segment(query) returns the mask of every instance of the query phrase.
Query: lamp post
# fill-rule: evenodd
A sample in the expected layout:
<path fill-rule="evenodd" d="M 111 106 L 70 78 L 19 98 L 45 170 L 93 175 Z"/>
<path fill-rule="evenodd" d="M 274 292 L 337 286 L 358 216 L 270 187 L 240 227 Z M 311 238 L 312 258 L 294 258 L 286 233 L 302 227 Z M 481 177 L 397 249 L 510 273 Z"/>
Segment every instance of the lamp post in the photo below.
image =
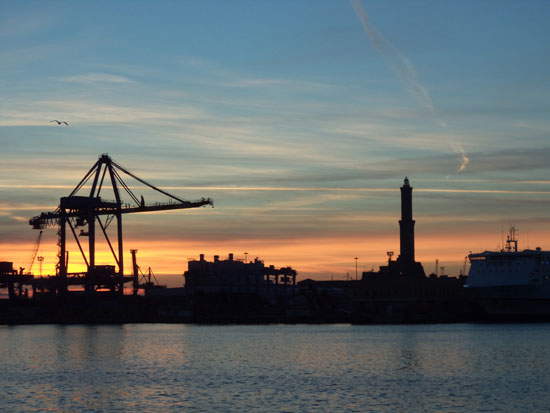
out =
<path fill-rule="evenodd" d="M 358 280 L 358 257 L 354 257 L 355 263 L 355 279 Z"/>
<path fill-rule="evenodd" d="M 42 272 L 44 257 L 42 256 L 38 256 L 37 259 L 39 263 L 39 274 L 40 278 L 42 276 Z"/>

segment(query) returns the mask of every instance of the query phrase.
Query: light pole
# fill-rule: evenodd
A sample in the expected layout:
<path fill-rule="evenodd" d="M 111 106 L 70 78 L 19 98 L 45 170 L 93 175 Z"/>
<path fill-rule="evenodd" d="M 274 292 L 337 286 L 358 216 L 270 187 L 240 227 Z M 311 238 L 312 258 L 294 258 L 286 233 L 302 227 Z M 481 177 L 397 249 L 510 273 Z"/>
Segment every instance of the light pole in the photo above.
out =
<path fill-rule="evenodd" d="M 37 259 L 39 263 L 39 274 L 40 278 L 42 276 L 42 272 L 44 257 L 42 256 L 38 256 Z"/>
<path fill-rule="evenodd" d="M 355 279 L 358 280 L 358 257 L 356 257 L 354 258 L 355 262 Z"/>
<path fill-rule="evenodd" d="M 247 260 L 248 252 L 244 252 L 245 258 L 245 263 L 247 263 Z"/>

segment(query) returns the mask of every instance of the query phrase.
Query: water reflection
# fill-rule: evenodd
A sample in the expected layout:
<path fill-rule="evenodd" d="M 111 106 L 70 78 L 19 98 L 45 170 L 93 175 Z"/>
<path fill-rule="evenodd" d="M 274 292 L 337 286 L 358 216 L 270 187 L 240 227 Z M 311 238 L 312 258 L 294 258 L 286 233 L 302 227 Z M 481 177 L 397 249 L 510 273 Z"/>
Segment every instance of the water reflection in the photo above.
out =
<path fill-rule="evenodd" d="M 331 325 L 309 326 L 202 326 L 172 325 L 127 325 L 123 326 L 36 326 L 0 327 L 1 362 L 3 367 L 1 404 L 4 411 L 38 410 L 85 411 L 193 410 L 202 411 L 315 411 L 474 411 L 479 409 L 509 411 L 543 411 L 550 402 L 547 390 L 550 385 L 546 372 L 550 363 L 545 349 L 550 336 L 550 325 L 489 326 L 469 325 L 393 326 L 365 326 Z"/>

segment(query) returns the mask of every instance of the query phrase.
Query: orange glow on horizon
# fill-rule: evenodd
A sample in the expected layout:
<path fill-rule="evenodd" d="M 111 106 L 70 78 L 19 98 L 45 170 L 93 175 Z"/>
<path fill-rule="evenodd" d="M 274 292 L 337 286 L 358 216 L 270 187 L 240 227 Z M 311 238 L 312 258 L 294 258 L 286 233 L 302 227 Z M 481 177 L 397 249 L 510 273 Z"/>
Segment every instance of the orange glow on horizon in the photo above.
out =
<path fill-rule="evenodd" d="M 156 274 L 181 274 L 187 269 L 187 259 L 198 259 L 199 254 L 204 253 L 208 260 L 212 260 L 214 255 L 219 255 L 223 260 L 230 253 L 234 253 L 236 258 L 244 259 L 246 251 L 250 261 L 256 257 L 263 259 L 266 265 L 291 266 L 298 271 L 299 279 L 310 278 L 326 279 L 328 277 L 343 278 L 347 274 L 355 275 L 354 257 L 359 257 L 359 272 L 377 268 L 386 262 L 386 251 L 394 251 L 396 258 L 399 254 L 399 242 L 397 234 L 392 233 L 372 240 L 367 237 L 342 237 L 271 239 L 236 239 L 231 241 L 149 240 L 150 241 L 125 239 L 125 274 L 132 274 L 130 249 L 138 249 L 138 263 L 144 273 L 150 265 Z M 426 272 L 432 272 L 434 259 L 439 259 L 441 265 L 446 267 L 452 275 L 456 275 L 469 251 L 498 250 L 500 239 L 492 233 L 483 233 L 470 235 L 442 234 L 416 237 L 416 260 L 423 262 Z M 0 261 L 12 261 L 16 267 L 29 267 L 34 243 L 20 243 L 16 244 L 0 243 Z M 39 255 L 44 257 L 42 275 L 54 274 L 57 260 L 57 246 L 51 242 L 40 247 Z M 85 271 L 85 266 L 76 245 L 70 245 L 69 272 Z M 112 255 L 104 245 L 98 244 L 96 254 L 96 265 L 115 265 Z M 532 240 L 545 239 L 548 234 L 541 232 L 530 234 Z M 39 275 L 39 263 L 35 261 L 32 272 Z M 540 245 L 520 243 L 520 248 L 535 247 Z"/>

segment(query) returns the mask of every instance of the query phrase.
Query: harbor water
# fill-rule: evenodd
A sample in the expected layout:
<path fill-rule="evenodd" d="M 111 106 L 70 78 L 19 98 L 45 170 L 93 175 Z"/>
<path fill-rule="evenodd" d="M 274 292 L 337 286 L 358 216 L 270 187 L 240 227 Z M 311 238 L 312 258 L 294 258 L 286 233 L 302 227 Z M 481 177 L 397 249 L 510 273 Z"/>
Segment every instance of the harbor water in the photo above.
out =
<path fill-rule="evenodd" d="M 547 412 L 550 408 L 550 324 L 457 324 L 360 326 L 342 325 L 284 325 L 210 326 L 169 324 L 1 326 L 0 331 L 1 386 L 0 405 L 5 412 L 30 411 L 146 412 L 151 411 L 254 411 L 297 412 L 307 411 L 406 412 Z"/>

